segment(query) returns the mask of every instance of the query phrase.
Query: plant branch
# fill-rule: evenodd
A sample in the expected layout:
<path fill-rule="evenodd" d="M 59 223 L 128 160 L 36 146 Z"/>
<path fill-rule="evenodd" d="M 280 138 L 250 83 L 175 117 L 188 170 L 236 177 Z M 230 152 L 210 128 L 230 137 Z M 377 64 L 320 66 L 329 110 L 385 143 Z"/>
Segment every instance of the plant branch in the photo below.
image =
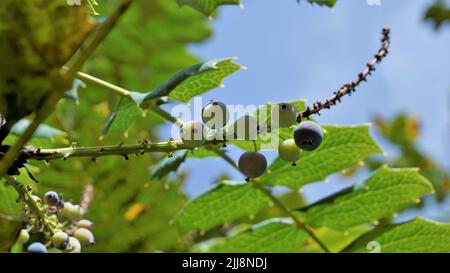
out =
<path fill-rule="evenodd" d="M 23 200 L 30 211 L 36 218 L 37 222 L 36 222 L 45 233 L 50 234 L 54 234 L 58 228 L 52 221 L 48 221 L 47 217 L 48 218 L 44 208 L 41 207 L 33 197 L 31 193 L 31 188 L 28 188 L 24 185 L 19 182 L 12 176 L 8 175 L 4 176 L 6 183 L 13 187 L 19 195 L 19 199 Z"/>
<path fill-rule="evenodd" d="M 265 194 L 271 201 L 289 217 L 293 220 L 297 227 L 303 230 L 321 247 L 324 252 L 330 252 L 328 249 L 314 233 L 310 228 L 299 220 L 287 206 L 280 201 L 277 197 L 273 195 L 271 191 L 266 188 L 258 181 L 254 180 L 250 180 L 249 183 L 251 183 L 253 187 L 259 190 Z M 240 172 L 241 172 L 235 161 L 222 151 L 219 150 L 215 150 L 216 154 L 222 158 L 234 168 Z"/>
<path fill-rule="evenodd" d="M 351 93 L 356 91 L 356 87 L 358 87 L 361 82 L 367 81 L 367 77 L 371 75 L 374 70 L 375 72 L 375 65 L 381 62 L 384 57 L 386 57 L 389 51 L 390 41 L 390 28 L 383 28 L 381 41 L 382 43 L 380 48 L 372 60 L 372 61 L 367 64 L 365 69 L 360 73 L 358 75 L 357 79 L 350 83 L 344 85 L 330 97 L 324 101 L 314 103 L 312 107 L 308 107 L 302 112 L 298 113 L 297 118 L 297 122 L 301 122 L 302 119 L 307 118 L 314 114 L 320 115 L 320 111 L 324 109 L 328 109 L 340 102 L 342 97 L 346 95 L 351 95 Z"/>
<path fill-rule="evenodd" d="M 85 73 L 81 72 L 77 72 L 76 77 L 86 83 L 90 83 L 106 89 L 120 96 L 130 98 L 129 93 L 130 95 L 130 91 L 121 87 L 115 85 L 95 77 Z"/>
<path fill-rule="evenodd" d="M 73 147 L 50 149 L 37 149 L 30 155 L 29 159 L 42 160 L 67 159 L 73 157 L 90 157 L 94 159 L 98 157 L 112 155 L 120 155 L 128 159 L 127 155 L 132 154 L 141 155 L 150 152 L 172 152 L 177 150 L 190 149 L 183 144 L 183 141 L 171 141 L 155 143 L 150 143 L 146 141 L 141 142 L 143 143 L 123 145 L 122 143 L 118 145 L 87 147 Z"/>
<path fill-rule="evenodd" d="M 100 26 L 90 41 L 90 42 L 85 48 L 81 49 L 79 53 L 75 58 L 71 66 L 68 70 L 64 70 L 68 78 L 73 78 L 87 60 L 92 54 L 99 45 L 107 36 L 115 26 L 117 22 L 129 7 L 134 0 L 122 0 L 120 4 L 116 6 L 114 10 Z"/>

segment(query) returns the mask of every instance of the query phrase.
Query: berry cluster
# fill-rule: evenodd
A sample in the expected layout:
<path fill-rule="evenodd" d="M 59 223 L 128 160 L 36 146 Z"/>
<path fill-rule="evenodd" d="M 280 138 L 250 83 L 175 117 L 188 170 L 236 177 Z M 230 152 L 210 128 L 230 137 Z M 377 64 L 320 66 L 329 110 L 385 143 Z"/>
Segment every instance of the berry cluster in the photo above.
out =
<path fill-rule="evenodd" d="M 26 251 L 30 253 L 47 253 L 49 248 L 53 247 L 67 253 L 79 253 L 82 246 L 86 246 L 93 245 L 95 241 L 94 236 L 91 230 L 93 226 L 92 222 L 82 218 L 85 211 L 81 206 L 70 202 L 65 202 L 62 196 L 53 191 L 48 191 L 43 198 L 43 202 L 37 195 L 30 195 L 31 198 L 25 204 L 25 211 L 28 219 L 26 227 L 20 231 L 15 244 L 21 246 L 25 246 L 30 240 L 31 235 L 38 233 L 42 233 L 48 241 L 45 244 L 37 241 L 30 244 L 26 247 Z"/>
<path fill-rule="evenodd" d="M 193 120 L 183 123 L 180 128 L 181 139 L 188 148 L 195 148 L 204 144 L 206 140 L 218 140 L 229 139 L 230 135 L 226 126 L 229 120 L 229 112 L 225 104 L 215 101 L 210 101 L 202 110 L 202 118 L 203 122 Z M 302 150 L 308 151 L 312 151 L 318 148 L 322 141 L 323 135 L 321 127 L 317 124 L 311 121 L 303 121 L 295 128 L 292 139 L 287 139 L 280 143 L 278 150 L 279 156 L 283 161 L 292 162 L 293 167 L 300 156 Z M 246 179 L 260 177 L 265 171 L 267 167 L 267 161 L 264 155 L 258 152 L 255 144 L 255 151 L 243 153 L 239 159 L 238 164 L 239 170 L 248 178 Z M 294 105 L 287 103 L 281 103 L 272 106 L 272 120 L 271 128 L 292 128 L 297 121 L 298 112 Z M 232 138 L 248 140 L 255 140 L 260 129 L 256 118 L 249 115 L 245 115 L 236 120 L 232 128 Z"/>

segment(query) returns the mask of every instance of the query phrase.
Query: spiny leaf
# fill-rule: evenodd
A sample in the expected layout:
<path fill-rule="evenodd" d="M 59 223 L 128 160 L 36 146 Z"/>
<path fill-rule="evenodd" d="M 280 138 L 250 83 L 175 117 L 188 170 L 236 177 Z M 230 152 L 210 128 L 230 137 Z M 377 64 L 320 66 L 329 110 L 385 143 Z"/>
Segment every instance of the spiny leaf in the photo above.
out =
<path fill-rule="evenodd" d="M 66 133 L 60 130 L 44 124 L 40 124 L 42 125 L 39 125 L 35 132 L 34 131 L 33 137 L 38 138 L 52 138 L 58 136 L 66 136 Z M 19 136 L 23 134 L 29 125 L 30 125 L 31 121 L 27 119 L 21 119 L 12 127 L 11 132 L 13 134 L 17 136 Z"/>
<path fill-rule="evenodd" d="M 179 167 L 185 160 L 188 152 L 187 150 L 181 150 L 173 153 L 172 157 L 167 157 L 160 161 L 155 165 L 154 164 L 153 169 L 150 176 L 152 178 L 160 178 L 173 171 L 176 171 Z"/>
<path fill-rule="evenodd" d="M 181 6 L 188 5 L 201 12 L 208 16 L 212 14 L 216 9 L 218 6 L 223 5 L 240 5 L 240 0 L 177 0 L 178 5 L 181 7 Z"/>
<path fill-rule="evenodd" d="M 361 126 L 322 126 L 324 132 L 324 136 L 322 144 L 317 150 L 310 152 L 303 151 L 301 158 L 297 162 L 297 166 L 294 167 L 290 164 L 278 158 L 270 165 L 267 172 L 261 179 L 266 185 L 281 186 L 285 186 L 296 189 L 305 184 L 325 179 L 330 174 L 341 171 L 354 165 L 371 155 L 382 152 L 370 135 L 368 125 Z"/>
<path fill-rule="evenodd" d="M 446 253 L 450 252 L 450 224 L 443 224 L 419 217 L 408 222 L 373 231 L 363 236 L 345 251 L 348 252 L 370 252 L 373 250 L 368 247 L 370 242 L 378 244 L 382 253 Z"/>
<path fill-rule="evenodd" d="M 213 252 L 252 253 L 267 253 L 298 252 L 307 241 L 309 237 L 305 232 L 294 225 L 290 219 L 270 219 L 253 226 L 249 229 L 234 236 L 216 245 L 212 249 Z"/>
<path fill-rule="evenodd" d="M 210 190 L 189 202 L 185 208 L 177 215 L 176 222 L 182 233 L 192 230 L 196 230 L 205 231 L 209 229 L 222 224 L 229 223 L 234 220 L 254 214 L 267 205 L 271 201 L 262 192 L 253 188 L 251 184 L 233 181 L 224 181 Z"/>
<path fill-rule="evenodd" d="M 379 219 L 390 216 L 412 204 L 416 203 L 418 199 L 425 195 L 434 192 L 431 183 L 424 177 L 419 174 L 418 169 L 412 168 L 394 169 L 383 166 L 370 177 L 361 183 L 356 185 L 354 191 L 340 196 L 328 203 L 324 203 L 319 205 L 313 205 L 306 212 L 304 216 L 305 221 L 310 225 L 316 227 L 321 227 L 323 226 L 339 230 L 344 230 L 350 227 L 366 223 L 370 223 Z"/>

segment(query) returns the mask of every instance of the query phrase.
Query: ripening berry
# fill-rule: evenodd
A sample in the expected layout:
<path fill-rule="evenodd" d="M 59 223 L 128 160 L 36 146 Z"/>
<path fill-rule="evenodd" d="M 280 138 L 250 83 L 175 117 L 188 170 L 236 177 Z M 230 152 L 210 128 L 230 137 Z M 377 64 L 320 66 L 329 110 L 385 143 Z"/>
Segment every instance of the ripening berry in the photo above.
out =
<path fill-rule="evenodd" d="M 223 127 L 228 123 L 229 119 L 229 112 L 225 104 L 215 101 L 210 101 L 202 110 L 202 119 L 205 124 L 208 128 L 215 129 L 221 128 Z"/>
<path fill-rule="evenodd" d="M 272 120 L 272 124 L 276 125 L 274 127 L 282 128 L 289 127 L 295 123 L 296 122 L 297 114 L 297 110 L 294 105 L 287 103 L 279 103 L 281 104 L 274 105 L 273 108 L 272 112 L 272 116 L 273 122 Z M 278 121 L 277 119 L 278 116 Z"/>
<path fill-rule="evenodd" d="M 309 121 L 305 121 L 300 123 L 295 129 L 293 137 L 297 146 L 303 150 L 310 151 L 314 150 L 319 147 L 322 141 L 323 137 L 323 133 L 321 127 L 317 124 L 313 122 Z"/>
<path fill-rule="evenodd" d="M 38 242 L 34 242 L 28 246 L 27 251 L 29 253 L 47 253 L 47 249 L 42 243 Z"/>
<path fill-rule="evenodd" d="M 244 175 L 249 178 L 254 178 L 258 177 L 262 175 L 266 169 L 267 165 L 267 161 L 264 155 L 261 154 L 257 152 L 246 152 L 240 156 L 238 163 L 239 168 Z"/>
<path fill-rule="evenodd" d="M 205 141 L 206 133 L 206 129 L 202 123 L 198 121 L 187 121 L 189 122 L 184 122 L 180 127 L 180 132 L 181 138 L 183 142 L 187 147 L 191 148 L 195 148 L 201 146 Z"/>
<path fill-rule="evenodd" d="M 69 242 L 69 235 L 66 233 L 61 231 L 57 231 L 52 237 L 52 241 L 54 246 L 59 249 L 65 249 L 67 246 Z"/>
<path fill-rule="evenodd" d="M 258 132 L 258 126 L 257 119 L 254 117 L 249 115 L 245 115 L 236 120 L 234 124 L 234 135 L 235 135 L 237 139 L 248 140 L 255 140 Z"/>
<path fill-rule="evenodd" d="M 301 151 L 296 144 L 294 140 L 295 139 L 288 139 L 279 144 L 278 151 L 279 156 L 282 160 L 295 163 L 300 157 Z"/>
<path fill-rule="evenodd" d="M 76 227 L 79 228 L 81 228 L 92 229 L 92 228 L 94 224 L 90 221 L 86 219 L 81 219 L 83 220 L 79 220 L 76 224 Z"/>
<path fill-rule="evenodd" d="M 47 205 L 52 206 L 56 206 L 59 201 L 59 197 L 57 193 L 53 191 L 48 191 L 50 192 L 45 193 L 44 197 L 44 201 Z"/>
<path fill-rule="evenodd" d="M 17 244 L 22 245 L 28 242 L 28 241 L 30 237 L 29 233 L 26 229 L 22 229 L 20 232 L 18 237 L 16 241 Z"/>
<path fill-rule="evenodd" d="M 69 241 L 67 246 L 63 251 L 63 252 L 70 253 L 80 253 L 81 251 L 81 245 L 79 241 L 79 240 L 74 237 L 69 237 Z"/>
<path fill-rule="evenodd" d="M 81 244 L 81 245 L 85 246 L 92 245 L 95 243 L 94 235 L 93 234 L 89 229 L 83 228 L 78 228 L 75 232 L 73 236 L 78 239 Z"/>

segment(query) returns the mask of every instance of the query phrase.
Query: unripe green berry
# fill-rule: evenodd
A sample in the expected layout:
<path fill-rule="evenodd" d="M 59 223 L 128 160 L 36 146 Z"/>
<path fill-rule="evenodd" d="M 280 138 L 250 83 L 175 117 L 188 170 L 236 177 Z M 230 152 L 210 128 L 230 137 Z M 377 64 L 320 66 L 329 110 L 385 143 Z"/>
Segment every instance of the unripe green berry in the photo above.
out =
<path fill-rule="evenodd" d="M 272 123 L 274 128 L 282 128 L 289 127 L 295 123 L 296 122 L 297 114 L 297 110 L 294 105 L 287 103 L 281 103 L 273 106 L 272 115 L 273 122 Z M 277 119 L 278 116 L 278 121 Z"/>
<path fill-rule="evenodd" d="M 187 121 L 189 122 L 184 122 L 180 127 L 180 132 L 181 138 L 183 142 L 187 147 L 191 148 L 195 148 L 200 146 L 205 142 L 205 138 L 207 134 L 206 129 L 202 123 L 198 121 Z"/>
<path fill-rule="evenodd" d="M 79 240 L 74 237 L 69 237 L 69 241 L 67 246 L 63 251 L 63 252 L 68 253 L 80 253 L 81 251 L 81 245 L 79 241 Z"/>
<path fill-rule="evenodd" d="M 16 242 L 18 242 L 16 243 L 22 245 L 26 243 L 27 243 L 30 237 L 29 233 L 26 229 L 22 229 L 20 232 Z"/>
<path fill-rule="evenodd" d="M 52 242 L 55 247 L 59 249 L 65 249 L 67 246 L 69 242 L 69 235 L 66 233 L 61 231 L 57 231 L 52 237 Z"/>
<path fill-rule="evenodd" d="M 80 219 L 83 213 L 82 209 L 79 205 L 75 205 L 70 202 L 65 202 L 64 205 L 64 207 L 62 211 L 65 216 L 71 219 L 75 220 Z"/>
<path fill-rule="evenodd" d="M 257 152 L 246 152 L 240 156 L 238 163 L 239 168 L 244 175 L 249 178 L 255 178 L 260 176 L 263 174 L 267 167 L 267 161 L 264 155 L 261 154 Z"/>
<path fill-rule="evenodd" d="M 93 234 L 89 229 L 83 228 L 78 228 L 75 232 L 73 236 L 78 239 L 83 246 L 93 245 L 95 243 L 95 239 Z"/>
<path fill-rule="evenodd" d="M 293 162 L 297 161 L 300 157 L 301 151 L 296 144 L 294 140 L 295 139 L 287 139 L 280 143 L 278 150 L 279 156 L 282 160 L 295 163 Z"/>
<path fill-rule="evenodd" d="M 221 128 L 223 127 L 228 123 L 229 119 L 229 112 L 225 104 L 215 101 L 210 101 L 202 110 L 202 119 L 205 124 L 208 128 L 215 129 Z"/>
<path fill-rule="evenodd" d="M 76 227 L 79 228 L 84 228 L 89 229 L 91 230 L 94 224 L 90 221 L 86 219 L 81 219 L 83 220 L 79 220 L 76 224 Z"/>

